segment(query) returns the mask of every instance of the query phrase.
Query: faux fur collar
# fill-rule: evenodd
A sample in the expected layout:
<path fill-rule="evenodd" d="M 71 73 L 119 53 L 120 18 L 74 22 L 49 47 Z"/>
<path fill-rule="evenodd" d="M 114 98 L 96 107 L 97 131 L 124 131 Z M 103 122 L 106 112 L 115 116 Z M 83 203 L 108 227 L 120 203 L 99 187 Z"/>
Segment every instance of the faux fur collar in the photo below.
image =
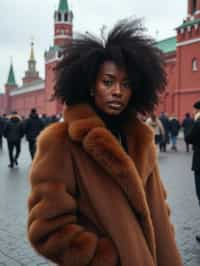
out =
<path fill-rule="evenodd" d="M 64 113 L 64 119 L 68 125 L 68 132 L 71 139 L 76 142 L 80 142 L 87 153 L 116 181 L 127 196 L 129 200 L 139 217 L 143 228 L 144 234 L 146 238 L 153 257 L 155 260 L 155 238 L 150 213 L 146 199 L 146 196 L 144 188 L 149 176 L 155 167 L 156 159 L 156 155 L 154 143 L 153 132 L 147 125 L 140 121 L 133 115 L 126 125 L 123 125 L 124 132 L 127 137 L 128 151 L 128 155 L 118 141 L 106 127 L 103 121 L 97 115 L 91 107 L 83 104 L 67 108 Z"/>
<path fill-rule="evenodd" d="M 98 116 L 90 106 L 85 104 L 75 105 L 64 110 L 64 120 L 68 123 L 68 127 L 69 135 L 73 141 L 85 143 L 86 146 L 93 144 L 95 148 L 95 151 L 102 148 L 102 145 L 100 145 L 99 140 L 103 141 L 105 145 L 104 150 L 110 153 L 112 150 L 113 157 L 117 162 L 117 157 L 122 158 L 127 156 L 125 152 L 121 147 L 119 143 L 113 135 L 106 128 L 106 126 L 99 116 Z M 134 113 L 127 124 L 123 125 L 128 144 L 128 152 L 130 156 L 135 163 L 135 165 L 144 183 L 146 183 L 148 177 L 155 165 L 156 159 L 156 153 L 154 145 L 154 137 L 153 132 L 147 125 L 136 118 Z"/>

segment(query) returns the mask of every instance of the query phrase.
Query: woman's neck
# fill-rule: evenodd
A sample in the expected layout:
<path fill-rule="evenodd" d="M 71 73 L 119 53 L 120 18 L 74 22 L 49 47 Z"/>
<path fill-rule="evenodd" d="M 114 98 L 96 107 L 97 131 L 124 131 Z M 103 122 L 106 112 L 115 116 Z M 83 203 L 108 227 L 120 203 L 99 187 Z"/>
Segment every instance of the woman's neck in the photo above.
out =
<path fill-rule="evenodd" d="M 120 126 L 122 119 L 122 114 L 115 116 L 117 115 L 110 115 L 104 112 L 97 107 L 95 106 L 93 106 L 94 109 L 97 114 L 103 121 L 108 128 L 120 128 Z"/>

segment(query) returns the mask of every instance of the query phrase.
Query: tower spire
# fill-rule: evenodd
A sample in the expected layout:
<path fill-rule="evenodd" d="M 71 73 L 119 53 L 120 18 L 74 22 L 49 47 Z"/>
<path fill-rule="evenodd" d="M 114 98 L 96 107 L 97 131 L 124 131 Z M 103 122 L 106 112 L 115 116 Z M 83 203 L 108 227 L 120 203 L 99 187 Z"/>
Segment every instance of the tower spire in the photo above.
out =
<path fill-rule="evenodd" d="M 34 50 L 34 43 L 35 42 L 31 41 L 31 48 L 30 57 L 30 61 L 35 61 Z"/>
<path fill-rule="evenodd" d="M 15 77 L 13 66 L 12 60 L 11 60 L 9 72 L 7 81 L 6 85 L 9 86 L 17 86 L 16 82 Z"/>
<path fill-rule="evenodd" d="M 27 83 L 33 82 L 33 81 L 37 80 L 41 80 L 39 76 L 39 74 L 36 69 L 36 62 L 34 52 L 34 43 L 32 39 L 31 44 L 30 57 L 28 61 L 28 69 L 25 73 L 25 76 L 23 78 L 23 85 Z"/>
<path fill-rule="evenodd" d="M 58 11 L 63 12 L 69 12 L 69 8 L 68 1 L 66 0 L 59 0 L 59 6 Z"/>

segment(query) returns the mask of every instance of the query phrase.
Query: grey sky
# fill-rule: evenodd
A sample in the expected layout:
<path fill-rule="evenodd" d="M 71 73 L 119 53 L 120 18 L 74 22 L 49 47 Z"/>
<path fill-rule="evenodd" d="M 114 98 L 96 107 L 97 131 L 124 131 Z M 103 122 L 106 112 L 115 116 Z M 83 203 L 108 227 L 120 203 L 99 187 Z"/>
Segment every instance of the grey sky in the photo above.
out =
<path fill-rule="evenodd" d="M 0 27 L 0 92 L 4 91 L 4 85 L 7 79 L 11 56 L 12 57 L 14 66 L 16 81 L 21 86 L 21 79 L 27 67 L 27 62 L 30 52 L 30 40 L 33 35 L 35 42 L 35 54 L 37 61 L 37 68 L 43 78 L 44 76 L 44 59 L 43 54 L 53 42 L 53 14 L 58 5 L 59 0 L 36 0 L 32 1 L 22 0 L 0 0 L 0 19 L 1 17 Z M 158 40 L 175 35 L 174 28 L 181 24 L 187 13 L 187 0 L 164 0 L 166 1 L 156 0 L 151 1 L 145 0 L 117 0 L 113 1 L 105 0 L 68 0 L 74 14 L 74 30 L 83 32 L 88 31 L 98 34 L 102 24 L 107 25 L 109 29 L 118 19 L 132 16 L 143 17 L 145 26 L 148 28 L 149 34 Z M 155 33 L 159 30 L 159 34 Z"/>

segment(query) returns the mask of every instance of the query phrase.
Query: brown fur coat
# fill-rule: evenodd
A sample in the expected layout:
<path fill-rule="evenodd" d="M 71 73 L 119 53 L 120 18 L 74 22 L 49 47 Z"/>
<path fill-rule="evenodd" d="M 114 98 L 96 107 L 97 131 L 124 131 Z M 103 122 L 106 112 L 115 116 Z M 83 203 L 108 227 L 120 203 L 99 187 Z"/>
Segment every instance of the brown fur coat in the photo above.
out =
<path fill-rule="evenodd" d="M 52 125 L 42 132 L 37 142 L 37 152 L 30 172 L 31 192 L 29 200 L 28 236 L 33 247 L 41 254 L 59 265 L 66 266 L 177 266 L 183 265 L 177 249 L 173 232 L 168 215 L 169 211 L 165 202 L 166 194 L 160 178 L 156 157 L 152 131 L 143 123 L 133 116 L 127 124 L 123 126 L 127 137 L 128 155 L 124 150 L 113 135 L 106 129 L 104 123 L 88 105 L 78 105 L 66 109 L 64 116 L 64 122 Z"/>

